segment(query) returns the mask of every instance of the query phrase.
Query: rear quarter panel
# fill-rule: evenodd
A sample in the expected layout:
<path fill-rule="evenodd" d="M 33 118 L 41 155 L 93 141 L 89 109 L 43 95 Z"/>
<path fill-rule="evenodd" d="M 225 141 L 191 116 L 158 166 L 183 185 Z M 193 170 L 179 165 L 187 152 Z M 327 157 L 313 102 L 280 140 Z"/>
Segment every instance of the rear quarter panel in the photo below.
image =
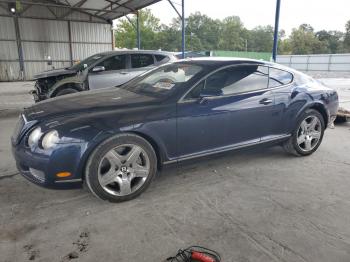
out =
<path fill-rule="evenodd" d="M 281 129 L 283 133 L 291 133 L 294 129 L 301 113 L 310 108 L 314 108 L 324 115 L 326 124 L 328 124 L 330 116 L 335 116 L 338 109 L 338 97 L 337 92 L 329 88 L 314 80 L 306 83 L 301 83 L 297 81 L 292 84 L 285 87 L 278 88 L 274 90 L 276 105 L 278 108 Z"/>

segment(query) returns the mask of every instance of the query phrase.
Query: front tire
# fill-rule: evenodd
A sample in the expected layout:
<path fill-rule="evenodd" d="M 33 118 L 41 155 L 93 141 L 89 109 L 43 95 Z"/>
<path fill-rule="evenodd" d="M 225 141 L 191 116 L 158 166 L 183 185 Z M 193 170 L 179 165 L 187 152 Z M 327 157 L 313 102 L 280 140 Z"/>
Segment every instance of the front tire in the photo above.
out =
<path fill-rule="evenodd" d="M 77 93 L 78 91 L 78 90 L 71 88 L 67 88 L 63 89 L 57 92 L 55 96 L 55 97 L 69 94 Z"/>
<path fill-rule="evenodd" d="M 313 109 L 308 109 L 300 116 L 295 129 L 294 130 L 291 137 L 283 145 L 285 151 L 296 156 L 305 156 L 310 155 L 316 151 L 320 145 L 322 141 L 324 133 L 325 127 L 325 122 L 323 116 L 317 111 Z"/>
<path fill-rule="evenodd" d="M 134 199 L 147 189 L 157 172 L 157 159 L 153 147 L 146 140 L 139 136 L 132 134 L 120 134 L 104 141 L 96 148 L 89 158 L 85 171 L 85 181 L 90 191 L 99 198 L 113 202 L 120 202 Z"/>

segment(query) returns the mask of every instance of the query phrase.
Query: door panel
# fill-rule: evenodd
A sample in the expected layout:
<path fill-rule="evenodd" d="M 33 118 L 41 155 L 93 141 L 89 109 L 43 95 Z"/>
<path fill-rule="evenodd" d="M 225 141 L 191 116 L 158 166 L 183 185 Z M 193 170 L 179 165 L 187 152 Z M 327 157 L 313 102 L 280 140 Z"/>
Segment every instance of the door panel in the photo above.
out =
<path fill-rule="evenodd" d="M 271 126 L 275 119 L 274 97 L 271 91 L 265 91 L 249 94 L 216 98 L 208 98 L 205 103 L 199 105 L 198 101 L 178 103 L 178 152 L 180 156 L 198 153 L 237 145 L 238 146 L 245 143 L 255 143 L 260 141 L 261 137 L 268 136 L 272 133 Z M 265 99 L 272 100 L 271 104 L 266 105 L 259 102 Z"/>
<path fill-rule="evenodd" d="M 222 146 L 226 144 L 226 138 L 228 134 L 227 129 L 227 123 L 229 119 L 229 112 L 222 107 L 222 103 L 220 99 L 215 100 L 208 100 L 201 104 L 197 101 L 186 102 L 178 104 L 177 115 L 178 145 L 178 154 L 181 156 L 197 153 L 207 150 L 213 149 L 219 146 Z"/>
<path fill-rule="evenodd" d="M 89 89 L 97 89 L 101 88 L 114 87 L 122 84 L 130 80 L 131 79 L 129 74 L 122 74 L 124 73 L 122 72 L 126 70 L 114 70 L 112 71 L 101 72 L 95 73 L 90 73 L 88 76 L 89 85 Z"/>
<path fill-rule="evenodd" d="M 202 82 L 190 91 L 183 102 L 178 103 L 178 154 L 183 157 L 194 154 L 201 154 L 207 151 L 224 150 L 236 146 L 242 146 L 243 144 L 256 143 L 263 138 L 273 135 L 273 128 L 277 117 L 273 93 L 268 88 L 268 68 L 256 64 L 245 66 L 234 66 L 220 70 L 210 75 Z M 189 100 L 185 101 L 188 96 Z"/>
<path fill-rule="evenodd" d="M 117 86 L 122 84 L 126 82 L 131 79 L 126 70 L 127 65 L 127 61 L 128 55 L 119 55 L 115 56 L 109 57 L 103 61 L 96 66 L 104 66 L 106 71 L 98 72 L 94 72 L 90 71 L 88 77 L 89 89 L 95 89 L 111 87 Z"/>

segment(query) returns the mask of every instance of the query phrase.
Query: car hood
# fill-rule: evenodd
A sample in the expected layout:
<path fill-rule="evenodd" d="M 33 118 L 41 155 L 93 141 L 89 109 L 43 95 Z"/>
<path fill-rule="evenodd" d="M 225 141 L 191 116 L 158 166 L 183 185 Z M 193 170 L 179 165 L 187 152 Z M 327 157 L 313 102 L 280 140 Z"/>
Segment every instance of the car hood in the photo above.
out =
<path fill-rule="evenodd" d="M 80 117 L 86 114 L 94 115 L 109 111 L 111 113 L 123 110 L 130 110 L 133 108 L 146 106 L 159 103 L 159 99 L 152 97 L 134 93 L 123 89 L 113 87 L 101 90 L 86 91 L 54 98 L 36 104 L 24 110 L 24 114 L 28 121 L 36 120 L 41 121 L 51 120 L 55 118 L 64 117 L 70 118 L 76 116 Z"/>
<path fill-rule="evenodd" d="M 76 72 L 76 70 L 70 69 L 63 68 L 59 69 L 55 69 L 42 72 L 35 75 L 34 74 L 34 79 L 47 78 L 47 77 L 58 76 L 73 74 L 77 73 Z"/>

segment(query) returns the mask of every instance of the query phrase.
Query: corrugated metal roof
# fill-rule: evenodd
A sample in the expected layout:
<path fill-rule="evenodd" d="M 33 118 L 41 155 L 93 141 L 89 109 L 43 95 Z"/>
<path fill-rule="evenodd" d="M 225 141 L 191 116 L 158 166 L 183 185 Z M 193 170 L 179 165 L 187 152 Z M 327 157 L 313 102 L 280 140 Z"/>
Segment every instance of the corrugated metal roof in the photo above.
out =
<path fill-rule="evenodd" d="M 68 20 L 72 20 L 78 17 L 78 20 L 86 20 L 88 16 L 90 21 L 96 21 L 110 23 L 111 20 L 119 18 L 131 13 L 135 13 L 138 10 L 160 1 L 162 0 L 42 0 L 38 1 L 34 0 L 20 0 L 20 4 L 23 11 L 23 17 L 45 17 L 60 20 L 64 19 Z M 0 2 L 8 3 L 16 1 L 14 0 L 1 0 Z M 18 12 L 21 16 L 21 11 Z"/>

